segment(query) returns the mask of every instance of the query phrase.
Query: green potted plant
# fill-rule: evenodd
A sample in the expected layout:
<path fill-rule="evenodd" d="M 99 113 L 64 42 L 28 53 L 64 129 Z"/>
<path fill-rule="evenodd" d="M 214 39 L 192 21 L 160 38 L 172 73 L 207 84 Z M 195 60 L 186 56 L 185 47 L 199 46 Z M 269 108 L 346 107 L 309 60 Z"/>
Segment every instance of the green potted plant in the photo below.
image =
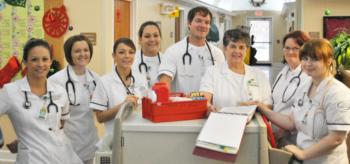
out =
<path fill-rule="evenodd" d="M 334 48 L 334 56 L 333 56 L 336 62 L 337 76 L 341 81 L 349 87 L 350 87 L 350 34 L 348 34 L 343 32 L 336 35 L 332 40 L 331 38 L 331 43 Z"/>

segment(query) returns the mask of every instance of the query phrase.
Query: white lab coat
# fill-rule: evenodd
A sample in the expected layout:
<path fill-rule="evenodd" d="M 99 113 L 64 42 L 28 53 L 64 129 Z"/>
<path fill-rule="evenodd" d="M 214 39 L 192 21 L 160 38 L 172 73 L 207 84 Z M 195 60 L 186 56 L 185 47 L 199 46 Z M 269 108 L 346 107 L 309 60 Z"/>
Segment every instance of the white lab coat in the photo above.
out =
<path fill-rule="evenodd" d="M 68 100 L 64 88 L 48 81 L 47 84 L 47 92 L 44 96 L 40 97 L 32 93 L 26 77 L 15 82 L 5 85 L 3 89 L 0 92 L 0 115 L 4 114 L 8 114 L 19 140 L 18 151 L 16 163 L 21 164 L 60 164 L 64 163 L 75 164 L 80 164 L 82 162 L 74 151 L 69 140 L 66 136 L 62 129 L 59 129 L 60 125 L 60 120 L 67 120 L 69 117 Z M 51 91 L 53 103 L 58 106 L 58 112 L 56 112 L 56 108 L 50 107 L 48 115 L 53 114 L 52 117 L 44 119 L 39 117 L 40 109 L 46 108 L 50 102 L 50 98 L 49 94 Z M 28 100 L 31 104 L 30 109 L 25 109 L 24 106 L 25 98 L 24 91 L 27 91 Z M 49 130 L 50 127 L 58 130 Z"/>
<path fill-rule="evenodd" d="M 81 104 L 78 106 L 70 105 L 70 118 L 65 123 L 64 130 L 69 139 L 70 139 L 74 149 L 80 158 L 84 161 L 94 158 L 95 152 L 98 149 L 95 145 L 98 140 L 97 130 L 95 125 L 93 116 L 93 112 L 89 106 L 90 100 L 95 89 L 94 81 L 96 85 L 101 83 L 97 74 L 87 69 L 85 70 L 86 82 L 85 84 L 81 83 L 72 68 L 69 64 L 67 67 L 60 71 L 51 76 L 48 80 L 59 85 L 66 89 L 65 90 L 67 93 L 66 86 L 68 80 L 67 69 L 68 66 L 69 68 L 70 79 L 73 81 L 75 88 L 75 97 L 72 89 L 69 90 L 70 93 L 68 93 L 71 100 L 74 104 L 74 99 L 76 96 L 76 104 Z"/>
<path fill-rule="evenodd" d="M 123 84 L 121 80 L 118 76 L 115 70 L 101 77 L 102 85 L 98 85 L 93 95 L 90 105 L 90 107 L 96 110 L 105 111 L 109 108 L 111 108 L 117 105 L 122 103 L 125 99 L 127 95 L 126 89 Z M 141 93 L 143 89 L 147 89 L 147 81 L 144 76 L 143 76 L 137 72 L 132 72 L 133 77 L 135 78 L 134 87 L 134 88 L 129 87 L 129 90 L 134 93 L 134 94 L 140 98 L 141 98 L 143 94 Z M 113 133 L 114 121 L 115 120 L 109 120 L 104 123 L 105 129 L 105 136 L 109 135 Z"/>
<path fill-rule="evenodd" d="M 350 128 L 350 90 L 342 83 L 332 77 L 330 77 L 323 80 L 316 89 L 316 96 L 310 99 L 307 95 L 308 91 L 312 83 L 312 79 L 308 80 L 306 84 L 301 87 L 296 96 L 296 100 L 293 105 L 292 112 L 294 119 L 296 128 L 298 131 L 297 140 L 297 144 L 300 148 L 305 149 L 317 143 L 331 131 L 348 131 Z M 308 160 L 304 161 L 304 164 L 343 164 L 348 163 L 346 143 L 344 141 L 332 151 L 324 155 Z"/>
<path fill-rule="evenodd" d="M 300 81 L 300 83 L 298 88 L 285 90 L 288 86 L 291 87 L 296 85 L 291 85 L 290 82 L 292 78 L 296 79 L 302 69 L 300 64 L 295 70 L 291 71 L 289 71 L 289 67 L 287 64 L 279 73 L 276 78 L 273 86 L 274 86 L 272 93 L 273 105 L 273 110 L 280 113 L 288 115 L 291 113 L 291 106 L 293 105 L 295 98 L 295 94 L 293 96 L 288 96 L 293 94 L 291 93 L 285 93 L 285 96 L 284 101 L 286 101 L 286 103 L 282 102 L 282 98 L 285 91 L 288 92 L 295 92 L 296 93 L 300 88 L 300 86 L 302 86 L 312 77 L 310 77 L 303 72 L 301 72 L 300 77 L 299 75 Z M 295 82 L 293 79 L 293 83 Z"/>
<path fill-rule="evenodd" d="M 153 86 L 154 83 L 158 82 L 158 70 L 160 63 L 157 55 L 153 57 L 150 57 L 143 55 L 143 62 L 146 63 L 146 64 L 148 68 L 148 75 L 150 79 L 147 78 L 147 74 L 145 69 L 144 66 L 141 66 L 141 73 L 139 68 L 141 61 L 141 51 L 139 50 L 135 53 L 136 57 L 133 66 L 133 71 L 137 71 L 144 76 L 145 76 L 146 79 L 149 80 L 149 85 L 152 86 Z M 159 53 L 160 57 L 162 56 L 161 53 Z"/>
<path fill-rule="evenodd" d="M 165 74 L 171 77 L 173 81 L 172 84 L 172 92 L 181 92 L 188 93 L 199 90 L 200 81 L 206 70 L 210 66 L 212 66 L 212 62 L 210 54 L 207 46 L 198 47 L 193 45 L 189 43 L 188 50 L 192 57 L 192 63 L 193 64 L 189 65 L 189 59 L 186 55 L 185 62 L 185 66 L 183 63 L 183 56 L 186 51 L 186 41 L 187 37 L 182 40 L 171 46 L 166 50 L 162 57 L 162 62 L 159 67 L 159 71 L 158 75 Z M 214 60 L 215 65 L 224 62 L 225 58 L 221 50 L 210 43 L 208 43 L 212 53 Z"/>
<path fill-rule="evenodd" d="M 287 64 L 278 74 L 272 87 L 272 94 L 273 110 L 282 114 L 287 115 L 291 114 L 291 108 L 295 100 L 295 95 L 300 88 L 302 86 L 311 78 L 306 73 L 302 72 L 301 64 L 294 70 L 290 72 L 290 68 Z M 296 144 L 296 140 L 297 132 L 291 132 L 282 130 L 274 124 L 272 127 L 276 137 L 280 141 L 279 146 L 285 146 L 286 142 L 289 144 Z M 299 86 L 297 86 L 297 82 L 299 79 Z"/>
<path fill-rule="evenodd" d="M 200 91 L 204 92 L 208 92 L 213 94 L 213 105 L 218 108 L 233 106 L 238 106 L 240 102 L 245 101 L 249 101 L 256 100 L 262 102 L 266 104 L 271 104 L 271 96 L 269 80 L 264 73 L 256 68 L 246 65 L 245 66 L 245 75 L 241 75 L 236 73 L 232 71 L 228 68 L 228 65 L 225 61 L 224 63 L 210 67 L 202 78 L 200 87 Z"/>

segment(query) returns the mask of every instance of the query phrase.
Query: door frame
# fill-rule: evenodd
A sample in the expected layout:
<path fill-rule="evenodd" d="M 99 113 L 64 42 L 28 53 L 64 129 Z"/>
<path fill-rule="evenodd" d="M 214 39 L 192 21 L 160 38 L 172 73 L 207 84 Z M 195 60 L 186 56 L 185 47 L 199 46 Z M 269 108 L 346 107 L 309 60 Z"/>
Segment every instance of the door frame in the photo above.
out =
<path fill-rule="evenodd" d="M 274 30 L 273 27 L 273 17 L 265 16 L 258 16 L 260 17 L 253 16 L 250 16 L 246 17 L 246 25 L 250 27 L 249 21 L 252 20 L 266 20 L 270 21 L 270 28 L 269 26 L 270 31 L 269 40 L 270 40 L 269 53 L 269 61 L 267 62 L 263 61 L 265 62 L 257 62 L 257 65 L 271 65 L 273 62 L 273 53 L 274 55 L 273 49 L 274 51 L 273 40 L 274 36 L 273 31 Z"/>

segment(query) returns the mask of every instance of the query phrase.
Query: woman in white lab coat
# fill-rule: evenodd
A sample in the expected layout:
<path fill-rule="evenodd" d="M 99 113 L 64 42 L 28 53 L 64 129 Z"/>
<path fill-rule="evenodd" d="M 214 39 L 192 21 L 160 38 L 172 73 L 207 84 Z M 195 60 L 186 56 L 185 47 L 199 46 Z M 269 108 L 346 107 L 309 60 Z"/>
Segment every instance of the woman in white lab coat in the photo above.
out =
<path fill-rule="evenodd" d="M 348 163 L 347 150 L 345 141 L 346 135 L 350 127 L 350 90 L 343 84 L 333 77 L 334 72 L 332 55 L 333 51 L 331 44 L 326 39 L 315 39 L 304 44 L 301 49 L 300 53 L 303 69 L 311 78 L 298 90 L 295 97 L 295 101 L 292 107 L 292 113 L 288 115 L 284 115 L 280 113 L 269 110 L 263 103 L 257 103 L 260 111 L 268 117 L 273 123 L 286 130 L 297 130 L 297 145 L 288 145 L 284 147 L 287 151 L 291 151 L 296 158 L 304 161 L 304 164 L 331 164 L 335 163 L 339 164 Z"/>
<path fill-rule="evenodd" d="M 287 34 L 283 39 L 283 54 L 284 60 L 282 62 L 286 64 L 282 70 L 278 74 L 274 83 L 272 87 L 272 94 L 273 110 L 280 113 L 285 114 L 291 114 L 291 107 L 295 100 L 295 94 L 297 91 L 310 77 L 306 75 L 303 71 L 301 67 L 301 61 L 299 55 L 299 51 L 302 45 L 311 38 L 304 32 L 300 31 L 294 31 Z M 285 131 L 280 128 L 273 126 L 274 133 L 277 140 L 278 147 L 282 147 L 288 144 L 296 144 L 296 132 L 291 132 Z"/>
<path fill-rule="evenodd" d="M 95 89 L 96 85 L 100 84 L 97 74 L 85 67 L 87 67 L 91 60 L 93 52 L 93 47 L 90 41 L 84 35 L 74 35 L 67 39 L 64 44 L 64 49 L 66 61 L 69 63 L 67 67 L 51 76 L 49 79 L 52 82 L 64 87 L 67 93 L 70 107 L 70 118 L 65 122 L 64 130 L 71 142 L 75 151 L 83 162 L 86 164 L 92 164 L 97 147 L 95 145 L 98 140 L 97 130 L 95 124 L 94 125 L 93 112 L 89 106 L 92 95 Z"/>
<path fill-rule="evenodd" d="M 0 92 L 0 115 L 4 114 L 8 114 L 14 128 L 19 141 L 16 163 L 21 164 L 61 164 L 63 163 L 78 164 L 83 163 L 74 151 L 68 139 L 62 129 L 64 121 L 69 118 L 69 112 L 67 96 L 62 87 L 51 82 L 46 79 L 48 73 L 52 62 L 52 56 L 49 45 L 46 41 L 39 39 L 30 39 L 25 45 L 23 51 L 23 60 L 27 69 L 27 75 L 22 79 L 6 85 Z"/>
<path fill-rule="evenodd" d="M 223 107 L 236 106 L 240 105 L 241 102 L 252 101 L 260 101 L 271 105 L 271 96 L 269 80 L 263 72 L 256 68 L 244 64 L 244 58 L 246 54 L 246 50 L 250 45 L 250 39 L 249 34 L 238 29 L 233 29 L 226 31 L 223 38 L 224 52 L 226 58 L 226 62 L 210 67 L 205 74 L 201 81 L 200 90 L 208 100 L 208 111 L 217 111 Z"/>
<path fill-rule="evenodd" d="M 113 120 L 120 109 L 121 105 L 125 102 L 133 102 L 136 106 L 138 98 L 141 96 L 141 89 L 147 89 L 147 81 L 145 77 L 141 75 L 138 71 L 132 71 L 132 65 L 134 61 L 136 48 L 132 40 L 128 38 L 120 38 L 114 43 L 113 50 L 113 57 L 115 66 L 113 71 L 101 77 L 102 85 L 98 85 L 91 100 L 90 107 L 94 109 L 97 119 L 100 123 L 104 123 L 106 132 L 104 138 L 107 138 L 112 135 L 113 131 L 114 122 Z M 103 139 L 98 145 L 102 150 L 102 146 L 110 144 L 107 139 Z M 106 141 L 108 143 L 103 143 Z"/>
<path fill-rule="evenodd" d="M 139 29 L 138 34 L 139 38 L 139 42 L 141 46 L 140 50 L 136 51 L 136 57 L 135 61 L 133 65 L 133 71 L 137 71 L 141 74 L 145 76 L 148 82 L 149 87 L 158 81 L 158 69 L 161 62 L 161 55 L 160 51 L 161 39 L 161 32 L 160 28 L 156 22 L 152 21 L 147 21 L 142 24 Z"/>

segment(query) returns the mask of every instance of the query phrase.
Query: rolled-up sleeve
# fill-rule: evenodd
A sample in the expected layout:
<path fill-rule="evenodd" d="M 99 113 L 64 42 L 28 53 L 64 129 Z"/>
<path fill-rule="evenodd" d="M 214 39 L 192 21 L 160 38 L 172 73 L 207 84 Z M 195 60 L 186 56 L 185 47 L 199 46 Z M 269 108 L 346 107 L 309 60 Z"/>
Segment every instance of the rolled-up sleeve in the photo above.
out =
<path fill-rule="evenodd" d="M 169 47 L 162 56 L 162 61 L 159 67 L 158 73 L 158 77 L 159 79 L 160 75 L 164 74 L 170 76 L 173 80 L 175 76 L 177 71 L 176 65 L 177 61 L 176 56 L 177 58 L 176 50 L 174 50 L 174 47 Z"/>
<path fill-rule="evenodd" d="M 108 106 L 108 100 L 107 91 L 106 91 L 103 83 L 100 83 L 100 85 L 97 85 L 91 100 L 90 104 L 90 108 L 101 111 L 103 111 L 107 110 Z"/>

